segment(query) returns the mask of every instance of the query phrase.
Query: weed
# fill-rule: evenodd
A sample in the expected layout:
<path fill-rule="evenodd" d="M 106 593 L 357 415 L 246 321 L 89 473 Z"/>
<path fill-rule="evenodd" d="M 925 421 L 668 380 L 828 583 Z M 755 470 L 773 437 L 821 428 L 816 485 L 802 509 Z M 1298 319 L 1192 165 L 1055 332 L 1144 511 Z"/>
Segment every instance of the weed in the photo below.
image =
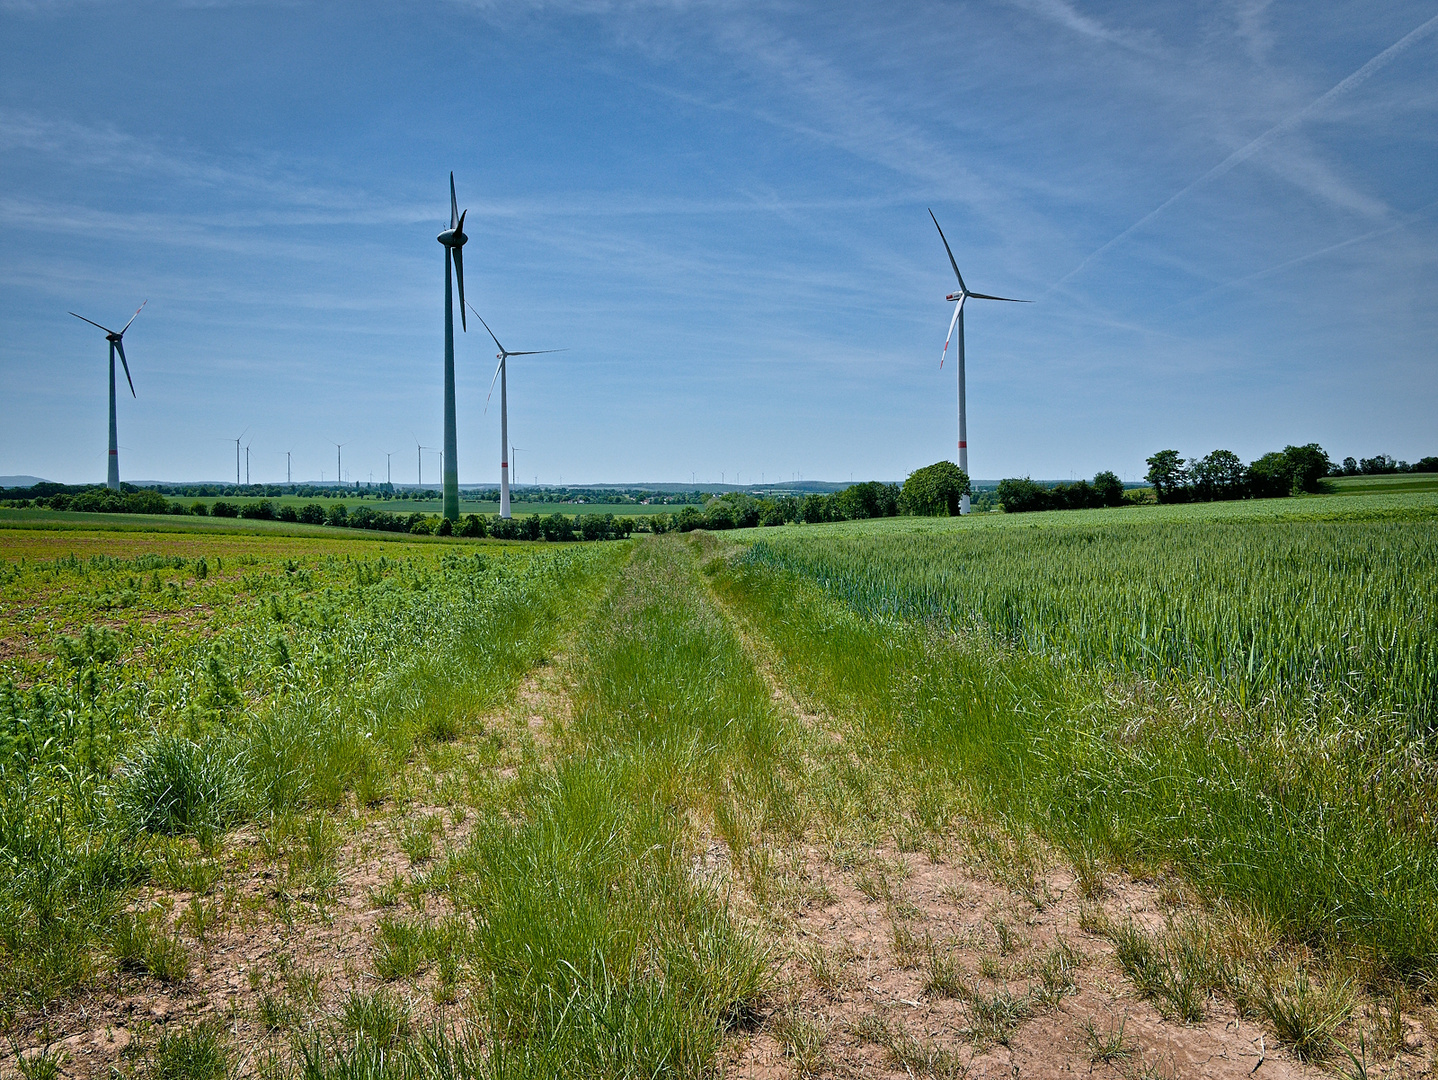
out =
<path fill-rule="evenodd" d="M 346 1030 L 366 1037 L 379 1046 L 388 1047 L 407 1039 L 411 1029 L 411 1016 L 409 1008 L 404 1002 L 382 990 L 377 990 L 372 995 L 353 990 L 343 1003 L 341 1015 L 342 1024 Z"/>
<path fill-rule="evenodd" d="M 888 1059 L 912 1075 L 923 1075 L 933 1077 L 937 1080 L 958 1080 L 968 1074 L 968 1065 L 960 1060 L 954 1053 L 931 1041 L 922 1041 L 905 1031 L 892 1033 L 886 1044 Z"/>
<path fill-rule="evenodd" d="M 407 819 L 399 840 L 400 847 L 406 854 L 414 866 L 428 861 L 433 857 L 435 836 L 442 831 L 442 817 L 434 813 L 417 819 Z"/>
<path fill-rule="evenodd" d="M 374 962 L 376 974 L 385 981 L 411 977 L 429 966 L 429 958 L 425 945 L 425 928 L 421 923 L 388 917 L 380 918 L 377 926 Z"/>
<path fill-rule="evenodd" d="M 1272 1025 L 1278 1037 L 1288 1044 L 1300 1060 L 1309 1060 L 1323 1057 L 1330 1051 L 1335 1034 L 1353 1012 L 1355 997 L 1352 980 L 1337 977 L 1315 984 L 1306 969 L 1300 968 L 1289 982 L 1265 981 L 1256 1001 L 1259 1011 Z"/>
<path fill-rule="evenodd" d="M 950 954 L 931 948 L 928 958 L 923 991 L 926 995 L 945 998 L 962 997 L 966 986 L 960 966 Z"/>
<path fill-rule="evenodd" d="M 143 745 L 140 750 L 120 767 L 115 800 L 121 816 L 132 830 L 174 835 L 218 829 L 234 819 L 242 809 L 242 793 L 237 780 L 240 771 L 235 760 L 215 744 L 198 744 L 187 739 L 160 735 Z"/>
<path fill-rule="evenodd" d="M 112 952 L 118 965 L 123 969 L 146 972 L 162 982 L 177 982 L 188 976 L 190 961 L 189 955 L 182 942 L 169 931 L 162 910 L 153 910 L 123 914 L 115 921 L 112 939 Z"/>
<path fill-rule="evenodd" d="M 1165 1013 L 1187 1022 L 1196 1022 L 1203 1018 L 1213 977 L 1206 958 L 1190 937 L 1170 935 L 1166 938 L 1151 937 L 1131 922 L 1113 926 L 1110 931 L 1118 961 L 1140 992 L 1154 999 Z"/>
<path fill-rule="evenodd" d="M 204 1022 L 179 1030 L 167 1030 L 161 1033 L 153 1049 L 151 1074 L 158 1080 L 227 1080 L 231 1074 L 231 1063 L 228 1050 L 224 1043 L 222 1030 L 217 1024 Z"/>
<path fill-rule="evenodd" d="M 47 1043 L 36 1053 L 26 1056 L 11 1036 L 10 1043 L 15 1056 L 16 1068 L 23 1080 L 59 1080 L 66 1057 L 63 1051 L 52 1049 L 47 1031 Z"/>
<path fill-rule="evenodd" d="M 813 1076 L 821 1071 L 826 1061 L 824 1047 L 828 1037 L 828 1028 L 821 1018 L 806 1016 L 797 1009 L 789 1009 L 777 1015 L 772 1024 L 773 1034 L 784 1048 L 786 1056 L 793 1060 L 796 1072 L 802 1076 Z"/>
<path fill-rule="evenodd" d="M 1115 1027 L 1110 1023 L 1102 1032 L 1091 1017 L 1085 1019 L 1081 1026 L 1091 1064 L 1110 1064 L 1126 1060 L 1135 1052 L 1135 1048 L 1125 1039 L 1126 1017 Z"/>
<path fill-rule="evenodd" d="M 1046 952 L 1037 969 L 1039 984 L 1033 991 L 1033 996 L 1042 1006 L 1057 1007 L 1063 998 L 1076 992 L 1077 987 L 1075 973 L 1080 963 L 1080 956 L 1065 943 L 1060 942 Z"/>
<path fill-rule="evenodd" d="M 927 943 L 916 934 L 908 920 L 894 916 L 891 920 L 891 939 L 896 963 L 902 968 L 907 969 L 918 968 Z"/>
<path fill-rule="evenodd" d="M 218 910 L 215 904 L 206 905 L 201 896 L 192 897 L 178 921 L 179 925 L 189 930 L 199 941 L 204 942 L 207 933 L 218 923 Z"/>
<path fill-rule="evenodd" d="M 850 1034 L 861 1043 L 866 1043 L 887 1046 L 893 1036 L 892 1027 L 886 1015 L 878 1011 L 873 1011 L 862 1015 L 849 1026 Z"/>
<path fill-rule="evenodd" d="M 1015 1027 L 1032 1014 L 1031 1000 L 1028 995 L 1016 995 L 1006 989 L 990 994 L 984 994 L 970 987 L 963 995 L 969 1010 L 972 1028 L 976 1039 L 1007 1045 Z"/>
<path fill-rule="evenodd" d="M 808 968 L 816 986 L 823 992 L 831 995 L 837 992 L 843 984 L 845 975 L 843 963 L 820 944 L 812 944 L 801 950 L 800 957 Z"/>

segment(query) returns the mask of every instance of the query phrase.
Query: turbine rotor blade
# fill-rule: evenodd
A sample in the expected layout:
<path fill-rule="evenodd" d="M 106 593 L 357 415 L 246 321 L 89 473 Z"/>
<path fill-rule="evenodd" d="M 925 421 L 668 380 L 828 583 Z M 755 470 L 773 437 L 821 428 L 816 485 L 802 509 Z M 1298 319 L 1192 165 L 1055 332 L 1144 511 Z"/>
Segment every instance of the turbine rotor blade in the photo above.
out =
<path fill-rule="evenodd" d="M 121 359 L 127 380 L 132 391 L 132 397 L 137 397 L 130 374 L 123 347 L 122 341 L 116 340 L 115 345 Z"/>
<path fill-rule="evenodd" d="M 94 326 L 103 330 L 108 334 L 114 333 L 111 330 L 95 322 L 73 312 L 68 312 L 73 316 Z"/>
<path fill-rule="evenodd" d="M 462 247 L 456 246 L 449 249 L 451 253 L 454 263 L 458 288 L 462 326 L 462 330 L 467 332 L 467 322 L 465 314 L 464 284 L 462 262 Z"/>
<path fill-rule="evenodd" d="M 451 224 L 451 229 L 457 228 L 459 221 L 459 215 L 457 205 L 457 200 L 455 192 L 454 175 L 451 170 L 450 180 L 451 186 L 451 205 L 452 209 Z"/>
<path fill-rule="evenodd" d="M 996 300 L 1000 301 L 1029 303 L 1034 301 L 1020 299 L 1008 298 L 976 293 L 968 293 L 967 295 L 974 298 L 989 300 Z"/>
<path fill-rule="evenodd" d="M 144 300 L 129 321 L 126 323 L 124 328 L 119 332 L 121 336 L 125 333 L 148 301 Z"/>
<path fill-rule="evenodd" d="M 961 291 L 966 292 L 968 291 L 964 283 L 951 249 L 931 209 L 929 209 L 931 218 L 934 222 L 944 245 L 957 279 L 960 285 Z"/>
<path fill-rule="evenodd" d="M 470 305 L 470 309 L 475 311 L 476 315 L 489 333 L 491 337 L 495 342 L 501 353 L 505 353 L 504 348 L 497 338 L 492 330 L 483 319 L 479 312 Z"/>
<path fill-rule="evenodd" d="M 527 355 L 536 355 L 570 351 L 566 348 L 564 349 L 522 351 L 508 352 L 506 356 Z"/>
<path fill-rule="evenodd" d="M 942 354 L 940 366 L 942 370 L 943 365 L 954 329 L 962 309 L 962 299 L 956 306 L 956 307 L 949 326 Z"/>
<path fill-rule="evenodd" d="M 485 407 L 481 416 L 487 414 L 487 408 L 491 398 L 493 389 L 499 373 L 505 361 L 501 358 L 494 372 L 486 399 Z"/>

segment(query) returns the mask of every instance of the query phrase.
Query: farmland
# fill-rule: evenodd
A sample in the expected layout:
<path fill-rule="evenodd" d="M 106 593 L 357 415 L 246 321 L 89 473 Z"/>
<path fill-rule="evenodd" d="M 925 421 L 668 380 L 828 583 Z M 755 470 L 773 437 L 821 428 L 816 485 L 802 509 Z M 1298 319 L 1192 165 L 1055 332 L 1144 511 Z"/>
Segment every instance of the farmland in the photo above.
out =
<path fill-rule="evenodd" d="M 1430 1066 L 1438 933 L 1433 727 L 1438 718 L 1438 493 L 1384 490 L 1267 501 L 807 525 L 568 545 L 371 536 L 281 523 L 7 512 L 0 531 L 0 1019 L 30 1063 L 75 1075 L 446 1076 L 956 1075 L 1106 1069 L 1121 1075 L 1234 1075 L 1361 1067 L 1416 1074 Z"/>

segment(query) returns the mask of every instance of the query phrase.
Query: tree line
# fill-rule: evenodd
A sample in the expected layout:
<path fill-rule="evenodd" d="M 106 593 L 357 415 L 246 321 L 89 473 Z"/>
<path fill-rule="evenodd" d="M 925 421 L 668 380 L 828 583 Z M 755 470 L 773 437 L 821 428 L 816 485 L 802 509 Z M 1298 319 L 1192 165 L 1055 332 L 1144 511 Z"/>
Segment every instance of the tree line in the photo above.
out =
<path fill-rule="evenodd" d="M 1289 445 L 1282 450 L 1267 453 L 1247 465 L 1233 452 L 1221 449 L 1186 461 L 1175 449 L 1162 450 L 1146 460 L 1149 467 L 1146 477 L 1160 503 L 1216 501 L 1249 498 L 1268 498 L 1323 491 L 1323 480 L 1333 473 L 1333 463 L 1320 444 L 1310 443 L 1301 446 Z"/>

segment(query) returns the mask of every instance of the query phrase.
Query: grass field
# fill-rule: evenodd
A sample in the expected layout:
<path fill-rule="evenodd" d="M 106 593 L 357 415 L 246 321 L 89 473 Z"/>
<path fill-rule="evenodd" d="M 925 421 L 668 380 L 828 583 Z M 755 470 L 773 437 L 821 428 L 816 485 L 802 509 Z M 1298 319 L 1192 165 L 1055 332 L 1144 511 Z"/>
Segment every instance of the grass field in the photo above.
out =
<path fill-rule="evenodd" d="M 572 546 L 445 540 L 211 519 L 0 518 L 0 1020 L 32 1069 L 86 1076 L 395 1077 L 1010 1074 L 1105 1070 L 1124 1076 L 1290 1074 L 1297 1061 L 1404 1076 L 1431 1067 L 1438 951 L 1438 793 L 1433 765 L 1438 679 L 1438 492 L 1382 491 L 1257 502 L 804 526 Z"/>
<path fill-rule="evenodd" d="M 1397 493 L 1402 492 L 1438 492 L 1438 473 L 1418 474 L 1396 474 L 1365 476 L 1339 477 L 1327 481 L 1338 494 Z"/>
<path fill-rule="evenodd" d="M 169 496 L 170 501 L 189 507 L 197 502 L 209 507 L 219 500 L 237 506 L 267 501 L 276 506 L 292 506 L 297 509 L 312 502 L 326 507 L 343 502 L 350 511 L 364 505 L 376 510 L 400 514 L 414 513 L 437 514 L 442 513 L 442 500 L 406 498 L 379 499 L 357 493 L 353 496 L 325 497 L 286 495 L 266 498 L 255 496 L 225 496 L 190 498 Z M 585 513 L 612 513 L 618 516 L 633 516 L 675 511 L 680 507 L 657 504 L 613 503 L 533 502 L 513 500 L 512 511 L 520 515 L 563 513 L 573 515 Z M 462 514 L 472 513 L 494 515 L 499 513 L 499 502 L 470 500 L 462 492 L 460 507 Z"/>

